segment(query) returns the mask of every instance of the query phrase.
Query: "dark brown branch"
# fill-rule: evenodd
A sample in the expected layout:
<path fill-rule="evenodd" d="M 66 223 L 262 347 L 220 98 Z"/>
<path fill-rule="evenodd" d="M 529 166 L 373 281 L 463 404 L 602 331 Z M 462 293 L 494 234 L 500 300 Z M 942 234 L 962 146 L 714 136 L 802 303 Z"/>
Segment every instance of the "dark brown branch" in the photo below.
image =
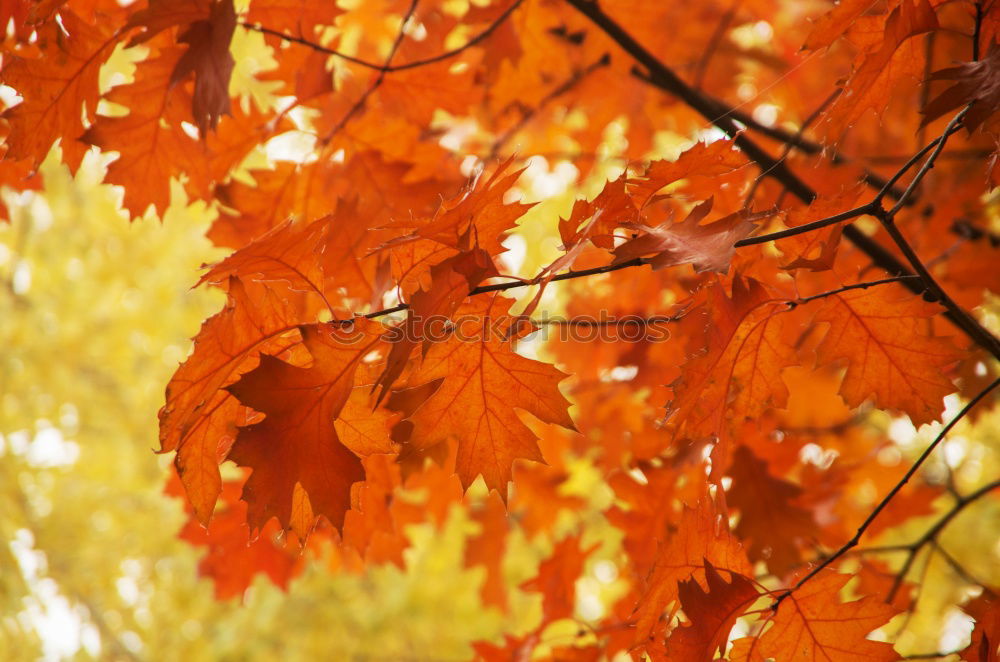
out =
<path fill-rule="evenodd" d="M 595 0 L 565 0 L 572 6 L 589 19 L 647 70 L 646 78 L 654 85 L 679 98 L 731 138 L 737 147 L 747 155 L 768 176 L 784 185 L 788 191 L 807 204 L 815 200 L 816 192 L 789 169 L 785 163 L 778 161 L 743 133 L 730 116 L 732 110 L 723 108 L 720 103 L 709 99 L 692 88 L 640 44 L 614 20 L 602 11 Z M 843 232 L 844 237 L 872 259 L 874 263 L 892 275 L 909 275 L 909 270 L 888 250 L 854 226 L 848 225 Z M 966 314 L 955 315 L 950 309 L 946 315 L 976 342 L 992 352 L 997 340 Z M 921 293 L 925 288 L 911 281 L 904 282 L 915 293 Z M 971 326 L 979 330 L 970 334 Z"/>
<path fill-rule="evenodd" d="M 648 264 L 648 260 L 644 258 L 636 258 L 624 262 L 582 270 L 571 270 L 554 276 L 550 282 L 562 281 L 599 274 L 608 273 L 627 268 Z M 499 292 L 524 287 L 534 284 L 533 281 L 516 280 L 511 282 L 479 286 L 469 292 L 469 296 L 492 292 Z M 365 318 L 372 319 L 409 309 L 409 304 L 402 303 L 392 307 L 366 314 Z"/>
<path fill-rule="evenodd" d="M 988 157 L 994 150 L 974 149 L 956 149 L 944 152 L 940 155 L 939 160 L 953 160 L 958 161 L 982 159 Z M 864 160 L 870 163 L 884 165 L 888 165 L 902 163 L 913 157 L 910 155 L 876 155 L 864 157 Z"/>
<path fill-rule="evenodd" d="M 735 248 L 764 243 L 806 233 L 861 216 L 873 213 L 874 207 L 871 202 L 832 216 L 798 226 L 767 234 L 747 238 L 734 243 Z"/>
<path fill-rule="evenodd" d="M 867 289 L 875 286 L 897 282 L 904 282 L 910 279 L 919 279 L 920 277 L 916 275 L 906 275 L 893 277 L 872 281 L 862 282 L 844 286 L 836 289 L 797 299 L 788 301 L 789 310 L 803 304 L 847 291 L 858 289 Z"/>
<path fill-rule="evenodd" d="M 900 659 L 907 660 L 925 660 L 951 656 L 956 655 L 962 652 L 961 649 L 957 651 L 914 654 L 904 656 Z"/>
<path fill-rule="evenodd" d="M 266 27 L 244 22 L 240 24 L 244 28 L 277 37 L 288 42 L 299 44 L 320 52 L 340 58 L 353 63 L 382 73 L 382 74 L 412 69 L 446 60 L 458 55 L 467 49 L 478 44 L 491 36 L 520 5 L 524 0 L 515 0 L 512 4 L 505 10 L 488 27 L 461 46 L 434 56 L 397 65 L 392 65 L 388 63 L 380 64 L 364 60 L 321 45 L 304 38 L 286 34 Z M 409 13 L 404 20 L 404 26 L 409 17 Z"/>
<path fill-rule="evenodd" d="M 943 146 L 943 139 L 960 129 L 959 125 L 949 126 L 942 135 L 926 145 L 914 155 L 908 159 L 882 187 L 871 201 L 863 205 L 829 217 L 784 230 L 741 240 L 735 243 L 735 247 L 740 247 L 768 242 L 808 232 L 864 215 L 877 215 L 881 207 L 881 202 L 889 193 L 900 179 L 931 150 L 937 148 L 936 154 L 940 154 L 940 150 Z M 913 188 L 912 183 L 910 188 L 899 196 L 911 195 Z M 905 202 L 905 198 L 893 208 L 897 211 Z"/>
<path fill-rule="evenodd" d="M 879 203 L 872 213 L 879 221 L 915 271 L 920 276 L 930 295 L 944 306 L 953 321 L 976 343 L 987 350 L 996 358 L 1000 359 L 1000 340 L 983 327 L 953 300 L 937 282 L 895 224 L 895 216 L 926 175 L 934 166 L 937 157 L 943 149 L 950 134 L 957 130 L 968 109 L 968 105 L 950 121 L 934 149 L 905 191 L 903 196 L 890 211 L 885 211 Z"/>
<path fill-rule="evenodd" d="M 951 419 L 911 466 L 906 473 L 872 511 L 856 531 L 853 537 L 836 551 L 824 559 L 794 585 L 778 597 L 772 605 L 772 609 L 776 609 L 782 601 L 858 544 L 863 535 L 879 515 L 906 484 L 956 424 L 961 420 L 981 401 L 1000 384 L 1000 378 L 998 378 L 980 392 Z"/>

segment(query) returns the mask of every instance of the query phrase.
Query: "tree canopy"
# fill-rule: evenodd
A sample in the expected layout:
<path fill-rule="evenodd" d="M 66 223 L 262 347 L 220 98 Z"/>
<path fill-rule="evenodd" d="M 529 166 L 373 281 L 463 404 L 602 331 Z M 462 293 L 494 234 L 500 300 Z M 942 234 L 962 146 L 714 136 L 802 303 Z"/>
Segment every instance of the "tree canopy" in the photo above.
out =
<path fill-rule="evenodd" d="M 247 0 L 16 0 L 2 5 L 0 216 L 1 331 L 10 353 L 0 364 L 0 450 L 5 616 L 0 622 L 12 655 L 34 650 L 58 658 L 44 615 L 62 608 L 77 633 L 68 655 L 185 657 L 215 625 L 205 657 L 346 654 L 362 658 L 785 660 L 997 659 L 1000 654 L 1000 464 L 996 401 L 1000 226 L 997 215 L 1000 6 L 979 0 L 637 2 L 633 0 Z"/>

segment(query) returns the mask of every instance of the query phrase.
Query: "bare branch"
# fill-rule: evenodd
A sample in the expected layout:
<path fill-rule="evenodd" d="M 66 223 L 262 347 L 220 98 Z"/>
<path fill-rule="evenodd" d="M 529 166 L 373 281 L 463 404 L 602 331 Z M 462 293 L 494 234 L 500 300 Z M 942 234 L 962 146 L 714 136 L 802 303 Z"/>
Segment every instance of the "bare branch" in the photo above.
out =
<path fill-rule="evenodd" d="M 449 59 L 458 55 L 467 49 L 480 43 L 492 35 L 521 4 L 524 0 L 514 0 L 510 6 L 500 14 L 494 22 L 463 45 L 456 48 L 431 57 L 396 65 L 392 65 L 388 63 L 380 64 L 364 60 L 324 46 L 301 37 L 290 35 L 265 27 L 246 22 L 239 23 L 246 29 L 277 37 L 286 41 L 302 45 L 319 52 L 325 53 L 382 73 L 389 73 L 417 68 Z"/>
<path fill-rule="evenodd" d="M 976 395 L 966 406 L 955 415 L 921 454 L 905 474 L 874 509 L 859 527 L 852 538 L 835 552 L 818 564 L 792 587 L 780 595 L 771 606 L 775 611 L 782 601 L 850 550 L 858 545 L 860 539 L 878 516 L 906 484 L 956 424 L 961 420 L 981 401 L 1000 384 L 1000 378 L 998 378 Z"/>
<path fill-rule="evenodd" d="M 1000 480 L 996 480 L 981 487 L 970 494 L 957 500 L 954 506 L 917 540 L 908 546 L 906 560 L 896 576 L 886 600 L 890 603 L 897 594 L 917 555 L 924 546 L 936 542 L 937 536 L 950 524 L 952 520 L 970 504 L 994 490 L 1000 487 Z"/>
<path fill-rule="evenodd" d="M 832 290 L 793 300 L 786 302 L 790 309 L 809 302 L 844 292 L 857 289 L 867 289 L 874 286 L 897 282 L 904 282 L 910 279 L 919 279 L 918 275 L 909 275 L 905 276 L 898 276 L 872 281 L 858 283 L 845 286 Z"/>
<path fill-rule="evenodd" d="M 571 270 L 552 277 L 551 282 L 568 280 L 577 278 L 606 273 L 637 266 L 648 264 L 648 258 L 635 258 L 621 263 L 580 270 Z M 505 291 L 533 285 L 534 281 L 516 280 L 511 282 L 479 286 L 470 291 L 468 297 L 484 293 Z M 408 309 L 410 305 L 402 303 L 392 307 L 366 314 L 364 317 L 371 319 L 380 317 Z"/>

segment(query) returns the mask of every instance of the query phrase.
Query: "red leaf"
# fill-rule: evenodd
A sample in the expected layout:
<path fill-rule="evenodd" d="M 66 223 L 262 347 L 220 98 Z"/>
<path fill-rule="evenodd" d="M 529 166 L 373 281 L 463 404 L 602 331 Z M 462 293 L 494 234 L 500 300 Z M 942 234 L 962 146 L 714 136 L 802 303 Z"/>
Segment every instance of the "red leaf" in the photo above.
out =
<path fill-rule="evenodd" d="M 674 629 L 667 641 L 667 650 L 671 659 L 694 662 L 699 661 L 711 662 L 715 657 L 717 651 L 720 656 L 724 654 L 728 642 L 729 634 L 738 617 L 760 596 L 751 580 L 737 573 L 730 573 L 731 581 L 727 582 L 707 559 L 703 562 L 708 591 L 704 590 L 695 578 L 683 581 L 679 585 L 679 596 L 682 608 L 690 624 Z"/>
<path fill-rule="evenodd" d="M 253 529 L 260 529 L 273 516 L 303 539 L 312 531 L 316 515 L 323 515 L 339 528 L 350 505 L 350 488 L 353 483 L 365 479 L 362 465 L 356 454 L 342 443 L 333 424 L 346 403 L 354 385 L 354 375 L 361 361 L 379 342 L 383 328 L 375 322 L 357 320 L 347 327 L 314 325 L 300 327 L 304 343 L 313 359 L 313 365 L 305 369 L 264 354 L 258 367 L 227 388 L 241 403 L 266 414 L 264 421 L 241 428 L 229 456 L 235 463 L 253 469 L 244 489 L 243 498 L 249 504 L 248 521 Z M 392 444 L 387 436 L 382 449 L 355 449 L 358 453 L 389 452 Z"/>

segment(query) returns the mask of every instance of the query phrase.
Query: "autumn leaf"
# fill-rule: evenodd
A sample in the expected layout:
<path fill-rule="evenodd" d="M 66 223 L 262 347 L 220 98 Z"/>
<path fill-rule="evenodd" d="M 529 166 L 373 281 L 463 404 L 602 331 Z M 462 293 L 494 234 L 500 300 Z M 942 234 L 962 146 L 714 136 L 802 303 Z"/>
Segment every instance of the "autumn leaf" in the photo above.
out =
<path fill-rule="evenodd" d="M 250 0 L 11 0 L 0 5 L 0 335 L 0 476 L 0 529 L 16 532 L 16 546 L 0 546 L 0 567 L 23 568 L 0 591 L 0 605 L 17 614 L 47 582 L 100 630 L 102 653 L 168 658 L 190 645 L 195 620 L 208 655 L 259 658 L 259 641 L 282 640 L 291 659 L 306 650 L 336 650 L 341 657 L 532 659 L 856 660 L 892 658 L 892 644 L 916 658 L 950 647 L 939 615 L 963 609 L 976 623 L 965 659 L 995 658 L 991 518 L 978 518 L 976 532 L 957 514 L 994 487 L 979 480 L 997 471 L 986 433 L 995 412 L 997 273 L 996 193 L 975 172 L 997 172 L 996 69 L 1000 60 L 1000 3 L 927 0 L 787 2 L 591 0 L 474 2 Z M 170 497 L 184 496 L 183 549 L 121 504 L 169 524 L 148 498 L 158 463 L 134 461 L 148 437 L 150 398 L 172 371 L 160 416 L 160 453 L 172 454 Z M 234 610 L 192 600 L 197 561 L 220 597 L 240 597 L 259 637 L 232 638 Z M 917 426 L 937 420 L 955 397 L 967 403 L 926 454 L 913 455 Z M 51 653 L 27 619 L 6 619 L 0 627 L 20 655 Z M 967 132 L 930 130 L 963 106 Z M 295 603 L 323 595 L 307 619 Z M 67 459 L 55 462 L 54 429 Z M 914 616 L 884 624 L 901 608 Z"/>
<path fill-rule="evenodd" d="M 569 536 L 558 542 L 550 556 L 541 563 L 536 577 L 521 585 L 521 589 L 543 593 L 543 623 L 550 623 L 559 619 L 572 617 L 575 609 L 576 591 L 576 582 L 583 573 L 585 562 L 598 545 L 593 545 L 585 549 L 581 545 L 580 536 Z"/>
<path fill-rule="evenodd" d="M 972 632 L 971 641 L 968 647 L 960 653 L 960 658 L 968 662 L 996 662 L 1000 657 L 1000 610 L 995 596 L 985 593 L 963 607 L 966 613 L 972 616 L 976 622 Z"/>
<path fill-rule="evenodd" d="M 350 505 L 350 485 L 365 478 L 358 455 L 392 451 L 388 437 L 377 447 L 349 448 L 342 443 L 333 424 L 349 399 L 354 383 L 354 376 L 364 356 L 373 350 L 381 338 L 382 328 L 378 323 L 359 320 L 342 327 L 338 324 L 300 327 L 304 344 L 314 363 L 308 368 L 291 365 L 270 355 L 262 354 L 259 366 L 226 388 L 244 404 L 265 414 L 264 421 L 240 428 L 228 458 L 252 470 L 241 497 L 249 504 L 248 523 L 257 531 L 273 516 L 304 540 L 313 528 L 316 516 L 323 515 L 339 528 Z"/>
<path fill-rule="evenodd" d="M 703 590 L 696 579 L 688 579 L 681 582 L 678 590 L 680 602 L 689 624 L 679 627 L 672 632 L 666 642 L 667 650 L 672 659 L 696 661 L 710 661 L 716 658 L 716 650 L 720 656 L 724 654 L 731 630 L 737 619 L 760 595 L 750 579 L 732 572 L 729 582 L 705 559 L 704 568 L 708 591 Z"/>
<path fill-rule="evenodd" d="M 228 300 L 224 309 L 206 321 L 195 339 L 195 350 L 174 375 L 166 389 L 166 402 L 159 412 L 161 452 L 177 451 L 176 463 L 180 477 L 201 523 L 208 522 L 222 486 L 218 466 L 229 450 L 235 435 L 239 405 L 223 388 L 237 379 L 239 374 L 254 367 L 260 352 L 282 353 L 300 342 L 297 338 L 288 338 L 302 321 L 301 312 L 289 301 L 265 289 L 249 288 L 238 279 L 232 278 L 228 283 Z"/>
<path fill-rule="evenodd" d="M 206 548 L 207 552 L 198 565 L 199 573 L 213 579 L 216 597 L 221 600 L 242 596 L 256 575 L 264 574 L 276 585 L 283 587 L 302 569 L 301 555 L 297 544 L 289 540 L 282 543 L 277 540 L 281 530 L 276 522 L 270 522 L 254 540 L 248 542 L 249 532 L 246 522 L 246 504 L 238 500 L 239 483 L 229 482 L 223 486 L 225 506 L 206 529 L 195 520 L 190 520 L 179 533 L 180 537 L 193 545 Z"/>
<path fill-rule="evenodd" d="M 194 73 L 194 91 L 192 99 L 192 114 L 203 134 L 210 128 L 215 130 L 220 116 L 229 112 L 229 80 L 235 63 L 228 49 L 237 23 L 232 0 L 220 0 L 211 4 L 209 19 L 192 23 L 184 33 L 179 36 L 178 41 L 188 44 L 188 49 L 177 63 L 171 75 L 171 86 L 185 79 L 189 74 Z"/>
<path fill-rule="evenodd" d="M 818 533 L 818 527 L 810 512 L 796 502 L 802 491 L 797 485 L 775 477 L 768 471 L 767 463 L 756 457 L 747 445 L 740 445 L 735 451 L 729 473 L 733 483 L 727 495 L 728 503 L 741 513 L 734 532 L 749 543 L 748 554 L 752 561 L 765 561 L 774 574 L 782 576 L 799 564 L 801 558 L 800 545 L 814 540 Z"/>
<path fill-rule="evenodd" d="M 727 272 L 735 249 L 735 243 L 749 235 L 755 226 L 747 214 L 738 212 L 704 225 L 699 224 L 711 211 L 714 200 L 710 199 L 693 208 L 683 223 L 675 224 L 671 222 L 655 227 L 638 224 L 625 224 L 626 228 L 645 233 L 629 240 L 614 249 L 615 265 L 640 257 L 648 257 L 648 262 L 655 270 L 690 262 L 697 272 L 706 271 Z"/>
<path fill-rule="evenodd" d="M 124 204 L 134 216 L 141 216 L 151 204 L 157 212 L 165 212 L 170 202 L 170 179 L 186 172 L 191 187 L 204 186 L 207 180 L 206 165 L 199 156 L 203 147 L 184 131 L 183 123 L 191 118 L 188 101 L 183 90 L 170 84 L 172 73 L 183 55 L 181 49 L 173 48 L 138 64 L 135 82 L 113 88 L 106 99 L 129 107 L 129 113 L 123 117 L 100 116 L 81 138 L 84 142 L 107 151 L 117 151 L 120 155 L 108 168 L 107 181 L 125 187 Z M 133 102 L 141 98 L 141 104 Z"/>
<path fill-rule="evenodd" d="M 550 365 L 517 355 L 503 336 L 515 321 L 507 315 L 511 300 L 496 296 L 477 300 L 458 310 L 456 316 L 459 320 L 457 331 L 448 341 L 433 344 L 410 379 L 410 383 L 421 384 L 444 378 L 441 386 L 408 419 L 413 425 L 413 435 L 409 444 L 424 449 L 452 437 L 459 443 L 456 470 L 466 488 L 481 474 L 489 488 L 496 489 L 505 500 L 514 460 L 521 458 L 538 461 L 542 460 L 534 435 L 517 416 L 516 408 L 531 413 L 543 421 L 573 429 L 573 423 L 567 411 L 568 403 L 557 387 L 565 375 Z"/>
<path fill-rule="evenodd" d="M 681 583 L 693 577 L 701 580 L 708 568 L 716 568 L 748 576 L 753 573 L 739 542 L 729 530 L 726 520 L 718 514 L 711 501 L 706 497 L 692 508 L 685 507 L 678 522 L 677 527 L 668 540 L 660 545 L 653 569 L 645 582 L 646 587 L 636 606 L 636 626 L 634 641 L 636 645 L 644 644 L 654 633 L 665 609 L 678 600 Z"/>
<path fill-rule="evenodd" d="M 778 607 L 767 628 L 759 637 L 736 639 L 730 658 L 735 662 L 750 661 L 755 662 L 788 654 L 800 659 L 827 660 L 838 662 L 889 660 L 899 659 L 890 644 L 868 639 L 868 635 L 898 613 L 897 609 L 884 603 L 879 597 L 866 596 L 858 600 L 843 603 L 838 594 L 851 576 L 826 571 L 787 597 Z"/>
<path fill-rule="evenodd" d="M 685 151 L 676 160 L 659 160 L 651 163 L 641 177 L 631 178 L 628 183 L 630 191 L 642 209 L 653 200 L 655 194 L 663 188 L 680 180 L 701 179 L 710 180 L 715 177 L 741 169 L 748 163 L 745 158 L 730 140 L 717 140 L 709 143 L 699 142 Z"/>
<path fill-rule="evenodd" d="M 885 17 L 884 27 L 877 31 L 882 36 L 877 47 L 872 45 L 869 50 L 858 57 L 856 68 L 844 87 L 844 92 L 827 112 L 830 136 L 835 139 L 839 138 L 844 130 L 858 119 L 865 110 L 872 109 L 880 115 L 889 100 L 888 96 L 894 84 L 909 73 L 916 73 L 912 67 L 920 64 L 912 51 L 912 37 L 938 28 L 937 15 L 928 0 L 904 0 Z"/>
<path fill-rule="evenodd" d="M 89 24 L 71 11 L 60 13 L 61 26 L 52 21 L 45 23 L 38 31 L 38 46 L 40 53 L 32 57 L 5 53 L 1 72 L 4 84 L 18 89 L 24 98 L 22 102 L 3 112 L 3 116 L 10 124 L 10 133 L 6 138 L 7 152 L 5 159 L 29 159 L 33 166 L 40 164 L 55 140 L 60 140 L 67 163 L 75 170 L 88 147 L 79 141 L 85 127 L 81 117 L 94 117 L 99 99 L 98 79 L 101 67 L 110 55 L 118 37 L 103 26 Z"/>
<path fill-rule="evenodd" d="M 713 322 L 706 329 L 705 346 L 685 364 L 682 375 L 672 386 L 674 398 L 668 405 L 668 427 L 678 435 L 688 438 L 701 438 L 723 434 L 729 421 L 758 415 L 769 405 L 781 408 L 789 394 L 781 376 L 782 370 L 796 362 L 783 337 L 783 309 L 760 282 L 736 278 L 731 298 L 717 285 L 708 292 L 706 308 L 702 311 L 688 314 L 692 326 L 698 324 L 698 314 L 707 313 Z"/>
<path fill-rule="evenodd" d="M 994 114 L 1000 102 L 1000 44 L 992 43 L 984 58 L 978 61 L 964 63 L 958 66 L 941 70 L 933 73 L 929 80 L 952 80 L 956 82 L 929 102 L 921 111 L 924 116 L 921 125 L 925 125 L 958 108 L 971 104 L 962 121 L 970 133 L 986 123 Z"/>
<path fill-rule="evenodd" d="M 856 407 L 872 396 L 879 407 L 905 412 L 918 425 L 936 420 L 944 409 L 943 398 L 955 390 L 944 370 L 964 356 L 945 339 L 937 338 L 926 331 L 926 320 L 935 314 L 935 307 L 915 297 L 901 299 L 888 288 L 874 288 L 870 290 L 853 290 L 828 297 L 815 320 L 831 325 L 817 351 L 820 362 L 846 361 L 847 368 L 840 391 L 848 405 Z"/>

